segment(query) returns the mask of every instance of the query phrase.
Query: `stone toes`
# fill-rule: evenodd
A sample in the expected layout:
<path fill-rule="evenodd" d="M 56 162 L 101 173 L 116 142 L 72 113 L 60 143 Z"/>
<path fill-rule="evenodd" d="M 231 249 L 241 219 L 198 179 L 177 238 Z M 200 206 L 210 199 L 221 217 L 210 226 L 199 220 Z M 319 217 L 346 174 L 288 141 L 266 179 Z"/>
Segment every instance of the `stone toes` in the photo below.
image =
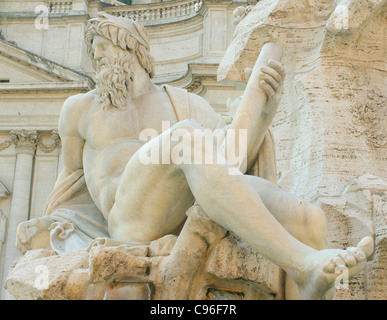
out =
<path fill-rule="evenodd" d="M 357 262 L 356 258 L 351 255 L 350 255 L 347 260 L 346 262 L 349 267 L 353 266 L 357 264 Z"/>
<path fill-rule="evenodd" d="M 340 254 L 340 256 L 345 262 L 348 267 L 352 267 L 352 266 L 356 265 L 357 261 L 355 257 L 351 254 L 347 252 L 343 252 L 345 253 Z"/>
<path fill-rule="evenodd" d="M 366 258 L 370 256 L 373 253 L 374 249 L 374 242 L 373 238 L 368 236 L 364 238 L 359 242 L 357 247 L 365 254 Z"/>
<path fill-rule="evenodd" d="M 354 255 L 354 256 L 358 262 L 364 261 L 366 259 L 366 255 L 365 254 L 362 250 L 358 249 Z"/>
<path fill-rule="evenodd" d="M 358 262 L 364 261 L 366 258 L 366 256 L 364 252 L 360 249 L 355 247 L 356 248 L 354 248 L 350 251 L 350 255 L 352 255 L 356 260 Z"/>
<path fill-rule="evenodd" d="M 362 250 L 356 247 L 348 247 L 346 251 L 352 256 L 356 259 L 357 262 L 361 262 L 361 261 L 365 260 L 366 256 Z"/>
<path fill-rule="evenodd" d="M 337 267 L 342 266 L 346 266 L 346 264 L 344 260 L 345 259 L 343 259 L 339 256 L 336 257 L 331 260 Z"/>

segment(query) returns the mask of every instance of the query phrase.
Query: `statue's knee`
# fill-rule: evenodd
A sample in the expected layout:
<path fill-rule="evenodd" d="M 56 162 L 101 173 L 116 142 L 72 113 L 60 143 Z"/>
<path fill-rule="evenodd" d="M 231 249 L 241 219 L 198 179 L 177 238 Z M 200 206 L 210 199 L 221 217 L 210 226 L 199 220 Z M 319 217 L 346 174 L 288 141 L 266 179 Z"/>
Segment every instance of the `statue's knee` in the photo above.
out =
<path fill-rule="evenodd" d="M 203 136 L 206 131 L 202 125 L 197 121 L 193 119 L 186 119 L 181 121 L 173 126 L 171 132 L 171 146 L 173 147 L 177 146 L 187 153 L 187 154 L 191 154 L 195 147 L 196 146 L 195 142 L 198 142 L 199 138 L 201 141 Z"/>
<path fill-rule="evenodd" d="M 174 125 L 171 129 L 170 137 L 171 139 L 171 162 L 177 165 L 190 164 L 213 164 L 217 163 L 218 159 L 222 158 L 218 163 L 225 163 L 224 156 L 218 149 L 219 143 L 219 131 L 218 131 L 203 127 L 199 122 L 193 119 L 187 119 Z"/>

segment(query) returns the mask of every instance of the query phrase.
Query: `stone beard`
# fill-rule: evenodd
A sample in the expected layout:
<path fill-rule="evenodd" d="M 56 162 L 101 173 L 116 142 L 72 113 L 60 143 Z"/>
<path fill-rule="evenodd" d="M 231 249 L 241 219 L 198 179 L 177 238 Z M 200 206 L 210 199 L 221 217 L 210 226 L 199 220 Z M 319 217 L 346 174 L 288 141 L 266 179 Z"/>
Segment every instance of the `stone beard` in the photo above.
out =
<path fill-rule="evenodd" d="M 86 30 L 85 37 L 88 53 L 92 60 L 96 71 L 96 86 L 99 103 L 105 110 L 110 107 L 115 107 L 118 109 L 125 109 L 130 87 L 134 80 L 134 76 L 131 65 L 136 58 L 140 64 L 152 79 L 154 75 L 154 61 L 150 54 L 148 34 L 145 28 L 137 22 L 125 18 L 112 16 L 102 12 L 97 16 L 99 17 L 90 20 Z M 114 56 L 94 57 L 93 47 L 92 46 L 96 36 L 104 38 L 112 43 L 116 48 Z"/>
<path fill-rule="evenodd" d="M 111 106 L 113 106 L 119 109 L 124 109 L 130 86 L 134 79 L 134 75 L 130 65 L 133 57 L 130 52 L 120 49 L 116 55 L 112 58 L 103 57 L 97 64 L 96 87 L 99 103 L 105 110 Z"/>

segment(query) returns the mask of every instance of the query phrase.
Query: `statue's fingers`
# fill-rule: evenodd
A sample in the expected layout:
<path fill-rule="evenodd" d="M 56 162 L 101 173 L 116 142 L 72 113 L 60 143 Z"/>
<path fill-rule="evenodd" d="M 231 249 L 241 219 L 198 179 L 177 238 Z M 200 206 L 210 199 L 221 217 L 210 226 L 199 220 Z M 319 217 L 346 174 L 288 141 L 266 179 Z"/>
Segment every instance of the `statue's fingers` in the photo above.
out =
<path fill-rule="evenodd" d="M 261 88 L 262 88 L 269 97 L 274 97 L 275 95 L 274 89 L 266 82 L 263 80 L 261 80 L 260 83 Z"/>
<path fill-rule="evenodd" d="M 269 67 L 262 67 L 261 70 L 261 72 L 265 73 L 271 76 L 272 77 L 279 83 L 281 82 L 282 78 L 281 74 L 274 69 Z"/>
<path fill-rule="evenodd" d="M 274 78 L 270 75 L 266 73 L 262 72 L 260 72 L 258 77 L 259 77 L 260 80 L 264 80 L 266 82 L 275 90 L 279 87 L 279 82 L 277 82 L 275 78 Z"/>
<path fill-rule="evenodd" d="M 274 60 L 270 59 L 268 65 L 270 67 L 276 70 L 282 77 L 282 79 L 285 75 L 285 70 L 281 62 Z"/>

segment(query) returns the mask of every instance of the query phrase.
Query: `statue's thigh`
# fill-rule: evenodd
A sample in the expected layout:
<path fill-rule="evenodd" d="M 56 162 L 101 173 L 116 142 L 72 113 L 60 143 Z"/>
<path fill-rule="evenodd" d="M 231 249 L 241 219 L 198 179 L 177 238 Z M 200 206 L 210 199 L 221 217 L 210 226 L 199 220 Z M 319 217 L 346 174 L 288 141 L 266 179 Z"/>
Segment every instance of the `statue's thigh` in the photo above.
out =
<path fill-rule="evenodd" d="M 182 171 L 173 164 L 161 163 L 152 163 L 144 162 L 140 152 L 136 152 L 127 165 L 120 179 L 119 185 L 115 197 L 115 202 L 109 214 L 109 232 L 116 233 L 116 238 L 128 240 L 125 236 L 130 235 L 136 241 L 155 238 L 171 232 L 175 229 L 183 222 L 186 217 L 185 212 L 192 204 L 194 200 L 193 196 Z M 150 150 L 155 150 L 154 145 L 150 141 L 142 147 L 142 152 L 146 152 Z M 138 231 L 142 234 L 137 235 Z"/>
<path fill-rule="evenodd" d="M 143 213 L 145 205 L 147 210 L 157 209 L 156 213 L 163 208 L 168 208 L 173 211 L 180 212 L 190 206 L 193 200 L 193 196 L 188 185 L 186 178 L 182 170 L 179 166 L 174 164 L 171 158 L 171 152 L 180 141 L 171 138 L 172 132 L 178 129 L 184 129 L 190 136 L 194 129 L 200 128 L 200 124 L 196 121 L 192 120 L 185 120 L 176 124 L 158 136 L 145 143 L 132 157 L 127 164 L 122 176 L 115 198 L 115 207 L 124 207 L 126 212 L 137 211 L 137 207 L 141 207 Z M 190 148 L 189 143 L 186 147 Z"/>
<path fill-rule="evenodd" d="M 126 211 L 130 208 L 135 212 L 140 206 L 143 210 L 146 205 L 147 211 L 153 208 L 167 207 L 187 198 L 193 198 L 183 172 L 173 164 L 143 163 L 137 153 L 132 158 L 126 167 L 116 194 L 116 202 L 120 202 L 127 208 Z"/>

